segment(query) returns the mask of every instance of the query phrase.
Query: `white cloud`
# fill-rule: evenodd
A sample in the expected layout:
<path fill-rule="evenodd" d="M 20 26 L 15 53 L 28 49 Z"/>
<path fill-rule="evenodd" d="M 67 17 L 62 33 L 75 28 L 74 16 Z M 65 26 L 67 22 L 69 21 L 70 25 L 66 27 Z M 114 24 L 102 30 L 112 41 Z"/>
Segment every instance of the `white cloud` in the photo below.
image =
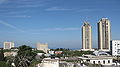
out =
<path fill-rule="evenodd" d="M 53 7 L 45 9 L 45 11 L 64 11 L 73 10 L 71 9 L 63 8 L 57 7 Z"/>
<path fill-rule="evenodd" d="M 80 28 L 52 28 L 48 29 L 43 29 L 46 31 L 69 31 L 80 30 Z"/>
<path fill-rule="evenodd" d="M 80 29 L 81 28 L 76 28 L 70 27 L 68 28 L 51 28 L 43 29 L 39 29 L 27 30 L 28 33 L 28 31 L 32 33 L 31 34 L 46 34 L 44 33 L 43 32 L 48 31 L 79 31 Z M 40 32 L 42 31 L 42 33 Z"/>
<path fill-rule="evenodd" d="M 80 28 L 76 28 L 71 27 L 67 28 L 51 28 L 43 29 L 39 29 L 39 30 L 37 29 L 29 30 L 33 32 L 44 31 L 73 31 L 80 30 Z"/>
<path fill-rule="evenodd" d="M 98 11 L 102 11 L 104 9 L 81 9 L 77 11 L 80 12 L 87 12 Z"/>
<path fill-rule="evenodd" d="M 0 20 L 0 24 L 2 24 L 8 27 L 16 30 L 22 32 L 26 32 L 22 30 L 13 25 L 10 24 Z"/>
<path fill-rule="evenodd" d="M 35 5 L 31 4 L 33 5 L 28 4 L 30 5 L 21 5 L 16 8 L 34 8 L 44 6 L 41 4 L 42 5 L 39 4 L 35 4 L 37 5 L 33 4 Z"/>
<path fill-rule="evenodd" d="M 30 18 L 32 16 L 24 15 L 17 15 L 15 16 L 7 16 L 10 17 L 21 18 Z"/>
<path fill-rule="evenodd" d="M 31 18 L 31 16 L 27 15 L 8 15 L 6 16 L 2 16 L 5 17 L 16 18 Z"/>

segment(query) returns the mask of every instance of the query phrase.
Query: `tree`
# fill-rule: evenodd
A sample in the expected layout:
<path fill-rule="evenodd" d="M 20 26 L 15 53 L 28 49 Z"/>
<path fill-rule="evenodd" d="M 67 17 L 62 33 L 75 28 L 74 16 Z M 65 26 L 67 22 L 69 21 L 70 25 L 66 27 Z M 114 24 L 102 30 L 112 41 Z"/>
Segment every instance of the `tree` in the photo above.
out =
<path fill-rule="evenodd" d="M 44 51 L 40 50 L 35 50 L 32 52 L 37 53 L 46 53 Z"/>
<path fill-rule="evenodd" d="M 14 62 L 16 66 L 17 67 L 28 67 L 29 66 L 31 62 L 34 58 L 36 55 L 37 54 L 33 52 L 31 47 L 29 46 L 24 45 L 22 46 L 21 46 L 17 49 L 19 49 L 18 54 L 15 58 Z"/>
<path fill-rule="evenodd" d="M 8 63 L 7 65 L 5 61 L 4 61 L 0 61 L 0 67 L 11 67 Z"/>
<path fill-rule="evenodd" d="M 0 61 L 4 61 L 4 53 L 2 48 L 0 51 Z"/>

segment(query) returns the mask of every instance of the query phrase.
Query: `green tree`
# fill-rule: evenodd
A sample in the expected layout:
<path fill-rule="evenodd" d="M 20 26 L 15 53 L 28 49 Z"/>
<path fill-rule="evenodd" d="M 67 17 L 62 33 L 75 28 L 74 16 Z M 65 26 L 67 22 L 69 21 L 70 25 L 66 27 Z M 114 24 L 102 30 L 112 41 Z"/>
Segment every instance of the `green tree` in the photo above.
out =
<path fill-rule="evenodd" d="M 30 65 L 32 60 L 35 58 L 36 54 L 36 53 L 33 52 L 31 47 L 29 46 L 24 45 L 22 46 L 21 46 L 17 49 L 19 49 L 18 54 L 15 58 L 14 62 L 16 66 L 17 67 L 29 67 L 29 65 Z"/>
<path fill-rule="evenodd" d="M 32 52 L 37 53 L 46 53 L 44 51 L 40 50 L 35 50 Z"/>
<path fill-rule="evenodd" d="M 0 51 L 0 61 L 4 61 L 4 53 L 2 48 Z"/>

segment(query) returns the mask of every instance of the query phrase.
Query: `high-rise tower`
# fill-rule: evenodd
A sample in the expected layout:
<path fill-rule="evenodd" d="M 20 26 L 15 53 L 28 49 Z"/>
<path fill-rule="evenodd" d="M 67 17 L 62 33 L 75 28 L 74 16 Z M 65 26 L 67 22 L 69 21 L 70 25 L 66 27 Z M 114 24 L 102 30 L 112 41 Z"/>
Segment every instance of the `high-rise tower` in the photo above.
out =
<path fill-rule="evenodd" d="M 110 42 L 111 38 L 110 25 L 110 21 L 106 18 L 102 18 L 98 23 L 98 48 L 99 50 L 108 51 L 110 50 Z"/>
<path fill-rule="evenodd" d="M 92 48 L 92 31 L 91 30 L 92 28 L 88 22 L 84 22 L 84 25 L 82 27 L 82 50 L 91 50 Z"/>

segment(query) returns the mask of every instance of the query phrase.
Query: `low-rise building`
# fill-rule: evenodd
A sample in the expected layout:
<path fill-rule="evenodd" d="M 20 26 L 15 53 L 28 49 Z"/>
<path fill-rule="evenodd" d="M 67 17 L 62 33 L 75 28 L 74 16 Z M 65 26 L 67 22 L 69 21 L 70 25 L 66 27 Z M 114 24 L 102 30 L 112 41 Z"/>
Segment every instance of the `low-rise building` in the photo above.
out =
<path fill-rule="evenodd" d="M 55 51 L 49 51 L 49 54 L 54 55 L 55 53 Z"/>
<path fill-rule="evenodd" d="M 59 58 L 44 58 L 41 63 L 38 64 L 37 67 L 59 67 Z"/>
<path fill-rule="evenodd" d="M 4 57 L 11 56 L 16 56 L 17 54 L 17 52 L 4 52 Z"/>
<path fill-rule="evenodd" d="M 55 54 L 62 54 L 64 52 L 62 51 L 55 51 Z"/>
<path fill-rule="evenodd" d="M 94 49 L 81 49 L 81 51 L 94 51 Z"/>
<path fill-rule="evenodd" d="M 111 43 L 111 52 L 113 56 L 120 56 L 120 40 L 112 40 Z"/>
<path fill-rule="evenodd" d="M 59 66 L 60 67 L 84 67 L 80 65 L 80 63 L 68 62 L 64 61 L 60 61 Z"/>
<path fill-rule="evenodd" d="M 93 55 L 84 55 L 81 57 L 78 58 L 81 60 L 81 63 L 85 63 L 83 62 L 88 63 L 95 64 L 108 65 L 112 65 L 113 63 L 113 57 L 111 56 L 107 53 L 102 51 L 97 51 L 99 52 L 94 52 Z"/>

